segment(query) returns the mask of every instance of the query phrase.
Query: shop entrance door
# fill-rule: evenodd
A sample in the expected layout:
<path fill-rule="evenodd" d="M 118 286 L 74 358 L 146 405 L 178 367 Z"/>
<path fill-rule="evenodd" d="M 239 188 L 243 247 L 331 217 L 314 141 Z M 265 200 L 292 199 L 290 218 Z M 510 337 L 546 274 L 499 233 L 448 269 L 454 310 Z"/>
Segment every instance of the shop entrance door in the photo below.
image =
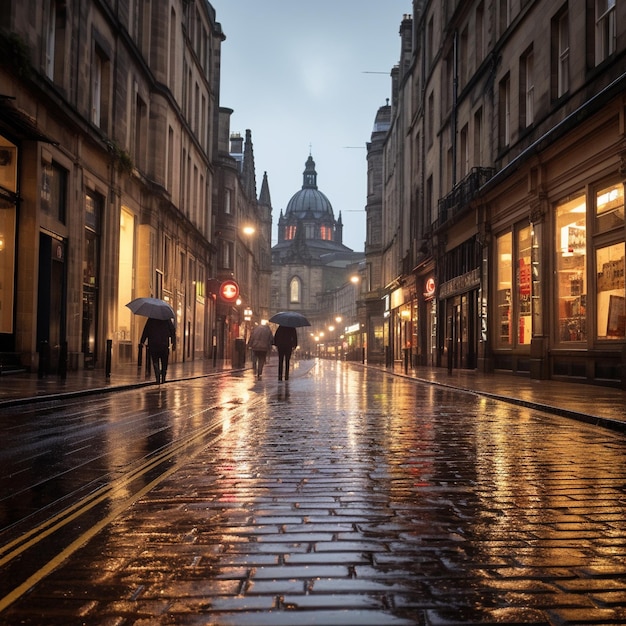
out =
<path fill-rule="evenodd" d="M 447 317 L 449 326 L 447 335 L 451 340 L 447 346 L 451 351 L 450 357 L 453 368 L 474 369 L 476 365 L 478 328 L 477 307 L 478 291 L 473 291 L 455 297 L 448 300 Z"/>

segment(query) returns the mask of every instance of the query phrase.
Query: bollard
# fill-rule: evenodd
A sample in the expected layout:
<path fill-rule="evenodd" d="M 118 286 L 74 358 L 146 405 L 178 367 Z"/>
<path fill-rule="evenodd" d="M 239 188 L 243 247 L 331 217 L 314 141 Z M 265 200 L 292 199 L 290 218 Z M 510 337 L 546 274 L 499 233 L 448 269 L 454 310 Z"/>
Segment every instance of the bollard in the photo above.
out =
<path fill-rule="evenodd" d="M 67 377 L 67 366 L 68 350 L 68 346 L 67 341 L 63 341 L 60 346 L 59 363 L 58 369 L 60 378 L 61 380 L 65 381 Z"/>
<path fill-rule="evenodd" d="M 40 341 L 39 352 L 38 378 L 42 378 L 48 374 L 50 353 L 49 345 L 47 340 Z"/>
<path fill-rule="evenodd" d="M 112 345 L 112 339 L 108 339 L 106 342 L 106 349 L 105 370 L 105 374 L 106 378 L 110 378 L 111 372 L 111 367 Z"/>

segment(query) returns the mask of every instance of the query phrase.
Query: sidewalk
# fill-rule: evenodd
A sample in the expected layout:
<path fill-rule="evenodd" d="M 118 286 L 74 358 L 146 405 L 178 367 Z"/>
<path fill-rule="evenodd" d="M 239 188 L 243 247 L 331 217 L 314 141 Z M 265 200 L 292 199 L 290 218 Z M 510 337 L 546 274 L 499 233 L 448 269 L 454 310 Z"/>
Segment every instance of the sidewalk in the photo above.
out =
<path fill-rule="evenodd" d="M 104 369 L 69 371 L 64 381 L 57 374 L 40 378 L 35 374 L 23 373 L 0 375 L 0 409 L 4 406 L 13 406 L 34 401 L 45 401 L 107 391 L 135 388 L 157 384 L 151 370 L 147 375 L 144 367 L 138 369 L 136 365 L 126 364 L 118 367 L 112 371 L 110 377 L 106 378 Z M 211 359 L 203 359 L 169 364 L 167 374 L 167 382 L 216 375 L 232 369 L 230 363 L 219 359 L 214 367 Z"/>
<path fill-rule="evenodd" d="M 416 367 L 405 372 L 403 366 L 397 365 L 391 368 L 353 363 L 357 365 L 442 386 L 474 392 L 484 396 L 602 426 L 626 433 L 626 391 L 602 386 L 546 380 L 532 380 L 525 376 L 517 376 L 507 373 L 487 374 L 472 370 L 454 370 L 450 373 L 444 368 Z M 0 376 L 0 407 L 18 405 L 35 400 L 44 401 L 98 392 L 132 388 L 156 384 L 152 376 L 132 365 L 125 365 L 112 372 L 110 377 L 106 378 L 103 370 L 84 370 L 68 373 L 65 381 L 53 375 L 41 379 L 35 374 L 17 374 Z M 196 360 L 182 363 L 172 363 L 168 369 L 168 382 L 178 380 L 209 376 L 232 371 L 230 362 L 218 361 L 214 367 L 211 360 Z"/>

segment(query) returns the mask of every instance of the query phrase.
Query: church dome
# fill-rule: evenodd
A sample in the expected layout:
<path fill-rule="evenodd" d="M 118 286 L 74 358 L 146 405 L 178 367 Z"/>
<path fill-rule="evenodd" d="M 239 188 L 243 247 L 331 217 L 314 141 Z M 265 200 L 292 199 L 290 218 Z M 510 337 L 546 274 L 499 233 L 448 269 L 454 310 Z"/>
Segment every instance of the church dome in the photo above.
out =
<path fill-rule="evenodd" d="M 317 175 L 313 158 L 309 155 L 305 166 L 302 189 L 294 194 L 289 201 L 286 208 L 285 217 L 298 218 L 312 217 L 316 219 L 323 218 L 329 218 L 334 219 L 332 205 L 328 199 L 317 187 Z"/>

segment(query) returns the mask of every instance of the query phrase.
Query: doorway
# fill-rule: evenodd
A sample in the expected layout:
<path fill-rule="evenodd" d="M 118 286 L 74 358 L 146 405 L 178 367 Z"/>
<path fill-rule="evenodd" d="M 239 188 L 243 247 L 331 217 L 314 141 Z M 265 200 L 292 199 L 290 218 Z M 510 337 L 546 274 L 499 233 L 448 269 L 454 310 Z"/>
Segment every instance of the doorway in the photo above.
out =
<path fill-rule="evenodd" d="M 38 273 L 37 328 L 37 349 L 40 353 L 40 358 L 44 358 L 44 371 L 53 373 L 58 370 L 61 347 L 66 340 L 65 325 L 66 311 L 65 246 L 64 242 L 45 233 L 40 233 L 40 239 Z"/>

